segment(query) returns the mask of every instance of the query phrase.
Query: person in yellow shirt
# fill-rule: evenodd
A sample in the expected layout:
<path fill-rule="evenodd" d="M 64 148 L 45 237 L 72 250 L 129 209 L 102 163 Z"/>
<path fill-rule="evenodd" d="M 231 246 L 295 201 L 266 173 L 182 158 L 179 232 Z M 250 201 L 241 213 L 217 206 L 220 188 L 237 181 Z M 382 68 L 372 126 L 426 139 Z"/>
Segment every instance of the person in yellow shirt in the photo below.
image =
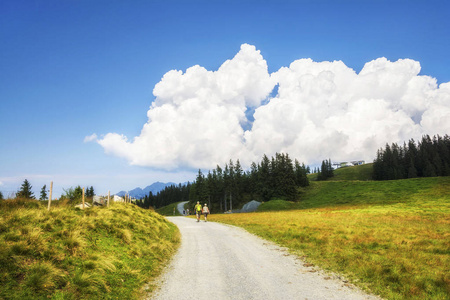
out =
<path fill-rule="evenodd" d="M 196 214 L 197 220 L 198 223 L 200 221 L 200 217 L 202 212 L 202 207 L 200 203 L 199 202 L 198 200 L 197 203 L 194 208 Z"/>

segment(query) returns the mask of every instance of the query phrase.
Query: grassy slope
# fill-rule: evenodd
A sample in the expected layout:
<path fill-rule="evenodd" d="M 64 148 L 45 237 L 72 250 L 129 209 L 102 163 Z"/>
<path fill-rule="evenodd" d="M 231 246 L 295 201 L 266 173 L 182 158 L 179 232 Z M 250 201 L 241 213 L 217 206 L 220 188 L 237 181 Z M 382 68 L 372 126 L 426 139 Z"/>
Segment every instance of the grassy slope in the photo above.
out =
<path fill-rule="evenodd" d="M 361 181 L 372 180 L 372 176 L 373 172 L 372 167 L 374 164 L 371 163 L 362 165 L 350 167 L 344 167 L 333 171 L 335 176 L 327 180 L 329 181 L 352 180 L 357 180 Z M 308 174 L 309 181 L 316 181 L 318 173 Z"/>
<path fill-rule="evenodd" d="M 173 203 L 155 210 L 157 211 L 156 212 L 164 216 L 181 216 L 177 209 L 177 204 L 178 206 L 179 202 L 175 203 Z M 175 215 L 174 213 L 175 210 Z"/>
<path fill-rule="evenodd" d="M 49 213 L 44 206 L 36 201 L 19 203 L 15 201 L 9 200 L 0 203 L 0 287 L 0 299 L 138 299 L 142 294 L 144 285 L 159 273 L 163 264 L 175 250 L 179 243 L 179 233 L 175 226 L 153 211 L 141 209 L 133 205 L 117 203 L 108 208 L 92 208 L 84 211 L 66 206 L 54 207 Z"/>
<path fill-rule="evenodd" d="M 450 177 L 428 178 L 378 182 L 366 181 L 369 175 L 367 165 L 340 169 L 332 180 L 323 182 L 311 182 L 311 186 L 302 191 L 301 201 L 296 203 L 277 200 L 267 202 L 260 206 L 262 211 L 267 211 L 280 209 L 284 212 L 264 212 L 249 214 L 215 215 L 214 220 L 244 227 L 251 232 L 290 248 L 294 252 L 305 257 L 309 261 L 327 269 L 345 274 L 355 283 L 389 299 L 450 299 Z M 354 180 L 360 178 L 365 181 Z"/>

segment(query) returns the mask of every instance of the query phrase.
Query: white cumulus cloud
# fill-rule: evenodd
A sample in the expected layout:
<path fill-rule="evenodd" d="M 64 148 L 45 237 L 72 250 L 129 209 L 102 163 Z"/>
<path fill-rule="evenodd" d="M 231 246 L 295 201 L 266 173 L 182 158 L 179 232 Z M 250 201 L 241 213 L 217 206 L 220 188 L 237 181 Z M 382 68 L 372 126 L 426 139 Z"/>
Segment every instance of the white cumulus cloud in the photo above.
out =
<path fill-rule="evenodd" d="M 229 160 L 239 158 L 244 165 L 258 161 L 263 154 L 272 155 L 276 152 L 285 152 L 305 163 L 312 164 L 328 158 L 337 161 L 359 159 L 372 160 L 377 150 L 388 142 L 402 142 L 411 138 L 419 139 L 423 134 L 447 134 L 450 130 L 450 83 L 444 83 L 438 86 L 435 78 L 420 75 L 420 63 L 414 60 L 402 59 L 395 62 L 380 58 L 366 64 L 359 74 L 340 61 L 326 62 L 315 62 L 310 59 L 299 59 L 273 73 L 269 73 L 266 61 L 253 45 L 243 44 L 235 57 L 224 62 L 217 71 L 211 71 L 197 65 L 182 71 L 174 70 L 167 72 L 153 90 L 155 99 L 147 113 L 148 121 L 143 127 L 140 135 L 130 140 L 119 133 L 108 133 L 99 141 L 95 135 L 85 137 L 85 141 L 96 140 L 108 153 L 127 159 L 131 164 L 166 169 L 173 169 L 185 167 L 200 168 L 214 168 L 216 164 L 223 164 Z M 277 94 L 269 96 L 278 84 Z M 253 112 L 253 118 L 247 119 L 249 112 Z"/>

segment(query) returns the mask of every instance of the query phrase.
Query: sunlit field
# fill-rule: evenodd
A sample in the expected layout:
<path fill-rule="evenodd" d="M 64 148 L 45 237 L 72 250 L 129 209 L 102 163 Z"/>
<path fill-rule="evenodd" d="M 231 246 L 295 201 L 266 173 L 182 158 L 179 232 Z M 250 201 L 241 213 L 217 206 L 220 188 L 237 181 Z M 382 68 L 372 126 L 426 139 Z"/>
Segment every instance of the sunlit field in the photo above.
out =
<path fill-rule="evenodd" d="M 109 208 L 94 207 L 83 211 L 68 205 L 62 205 L 55 200 L 53 209 L 48 213 L 46 205 L 34 200 L 6 200 L 0 202 L 0 299 L 139 299 L 144 292 L 143 287 L 153 278 L 159 274 L 162 268 L 175 251 L 179 243 L 179 233 L 175 226 L 151 210 L 144 210 L 130 204 L 115 203 Z"/>
<path fill-rule="evenodd" d="M 309 262 L 329 270 L 343 274 L 356 284 L 388 299 L 450 299 L 450 177 L 362 183 L 362 188 L 355 182 L 341 183 L 341 187 L 336 186 L 337 182 L 320 182 L 321 188 L 313 185 L 304 195 L 304 203 L 286 203 L 285 207 L 279 203 L 265 203 L 261 207 L 274 209 L 278 206 L 286 209 L 305 206 L 310 208 L 303 209 L 243 214 L 210 215 L 209 220 L 240 226 L 255 234 L 289 248 L 294 253 L 303 257 Z M 318 207 L 313 209 L 315 201 Z"/>

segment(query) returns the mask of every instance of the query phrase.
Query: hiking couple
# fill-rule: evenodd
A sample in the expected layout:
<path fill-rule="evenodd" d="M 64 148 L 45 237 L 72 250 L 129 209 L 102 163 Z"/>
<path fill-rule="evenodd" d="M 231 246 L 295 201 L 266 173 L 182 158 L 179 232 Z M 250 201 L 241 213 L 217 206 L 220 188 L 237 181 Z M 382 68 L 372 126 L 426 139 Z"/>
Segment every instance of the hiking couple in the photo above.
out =
<path fill-rule="evenodd" d="M 200 221 L 200 217 L 202 213 L 203 213 L 205 220 L 206 223 L 207 221 L 207 215 L 210 213 L 209 208 L 208 209 L 206 202 L 203 207 L 203 209 L 201 205 L 198 200 L 196 205 L 194 209 L 196 213 L 197 221 L 198 222 Z"/>

